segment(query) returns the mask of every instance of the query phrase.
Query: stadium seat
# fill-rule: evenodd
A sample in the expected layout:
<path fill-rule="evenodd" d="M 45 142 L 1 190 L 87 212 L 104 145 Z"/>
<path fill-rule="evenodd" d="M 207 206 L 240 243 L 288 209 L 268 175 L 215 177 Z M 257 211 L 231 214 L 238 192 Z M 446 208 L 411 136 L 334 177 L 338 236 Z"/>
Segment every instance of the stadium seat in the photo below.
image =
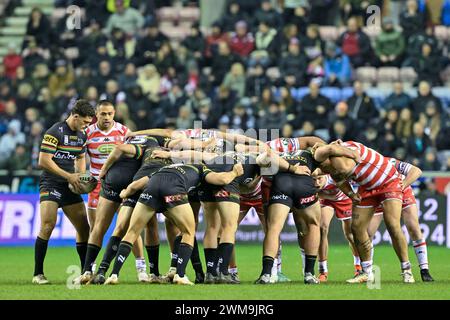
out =
<path fill-rule="evenodd" d="M 392 89 L 388 89 L 376 87 L 371 87 L 366 90 L 366 94 L 374 100 L 375 105 L 379 110 L 383 109 L 383 105 L 385 100 L 387 97 L 392 91 Z"/>
<path fill-rule="evenodd" d="M 189 7 L 184 7 L 186 8 L 182 8 L 179 12 L 179 19 L 183 21 L 192 21 L 190 22 L 198 21 L 200 18 L 200 10 L 199 8 Z"/>
<path fill-rule="evenodd" d="M 334 103 L 338 103 L 342 98 L 341 90 L 339 88 L 333 87 L 324 87 L 320 89 L 320 93 L 328 98 Z"/>
<path fill-rule="evenodd" d="M 433 87 L 432 90 L 433 95 L 434 95 L 440 99 L 445 109 L 449 109 L 448 108 L 450 104 L 450 88 L 446 87 Z"/>
<path fill-rule="evenodd" d="M 362 82 L 367 83 L 375 83 L 377 79 L 377 69 L 374 67 L 360 67 L 356 69 L 356 79 Z"/>
<path fill-rule="evenodd" d="M 391 82 L 398 81 L 400 76 L 400 72 L 399 68 L 395 67 L 381 67 L 377 69 L 377 82 Z"/>
<path fill-rule="evenodd" d="M 354 93 L 354 91 L 353 87 L 345 87 L 341 89 L 341 99 L 344 101 L 348 100 Z"/>
<path fill-rule="evenodd" d="M 158 20 L 161 21 L 173 21 L 171 22 L 177 21 L 179 16 L 178 12 L 178 8 L 172 7 L 161 7 L 157 12 Z"/>
<path fill-rule="evenodd" d="M 400 79 L 402 82 L 406 82 L 413 83 L 415 82 L 417 78 L 417 74 L 413 68 L 411 67 L 402 67 L 400 70 Z"/>
<path fill-rule="evenodd" d="M 413 99 L 417 97 L 418 95 L 417 88 L 413 87 L 406 89 L 404 89 L 404 92 L 408 95 Z"/>
<path fill-rule="evenodd" d="M 181 40 L 185 38 L 189 32 L 190 31 L 179 27 L 175 27 L 171 26 L 171 27 L 160 28 L 160 31 L 172 40 Z"/>
<path fill-rule="evenodd" d="M 320 26 L 319 29 L 320 37 L 321 37 L 323 41 L 336 41 L 339 35 L 338 32 L 338 28 L 334 26 Z"/>
<path fill-rule="evenodd" d="M 307 87 L 302 87 L 298 88 L 293 90 L 295 91 L 291 90 L 291 94 L 295 100 L 300 101 L 305 95 L 309 94 L 309 88 Z"/>

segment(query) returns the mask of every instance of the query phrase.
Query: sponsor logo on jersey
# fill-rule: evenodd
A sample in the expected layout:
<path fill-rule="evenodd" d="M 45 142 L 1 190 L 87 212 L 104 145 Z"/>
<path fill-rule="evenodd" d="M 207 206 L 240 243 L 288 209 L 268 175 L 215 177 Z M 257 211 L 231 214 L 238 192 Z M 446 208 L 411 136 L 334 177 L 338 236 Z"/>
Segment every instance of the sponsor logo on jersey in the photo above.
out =
<path fill-rule="evenodd" d="M 44 141 L 48 144 L 55 146 L 57 146 L 58 142 L 58 139 L 52 136 L 53 135 L 45 134 L 44 137 Z"/>
<path fill-rule="evenodd" d="M 69 136 L 69 138 L 72 142 L 72 140 L 78 141 L 78 136 L 74 136 L 73 135 Z"/>
<path fill-rule="evenodd" d="M 116 145 L 114 144 L 104 144 L 100 146 L 99 145 L 98 150 L 99 152 L 107 154 L 111 153 L 113 149 L 114 149 Z"/>
<path fill-rule="evenodd" d="M 312 202 L 315 201 L 316 197 L 316 195 L 312 195 L 312 196 L 304 198 L 301 198 L 300 200 L 300 204 L 307 204 Z"/>
<path fill-rule="evenodd" d="M 75 160 L 76 158 L 76 156 L 71 154 L 70 153 L 66 151 L 62 151 L 58 150 L 54 155 L 53 157 L 54 159 L 69 160 Z"/>
<path fill-rule="evenodd" d="M 69 136 L 68 135 L 64 135 L 64 144 L 67 145 L 69 144 Z"/>
<path fill-rule="evenodd" d="M 246 178 L 243 182 L 243 184 L 249 184 L 255 179 L 251 178 Z"/>

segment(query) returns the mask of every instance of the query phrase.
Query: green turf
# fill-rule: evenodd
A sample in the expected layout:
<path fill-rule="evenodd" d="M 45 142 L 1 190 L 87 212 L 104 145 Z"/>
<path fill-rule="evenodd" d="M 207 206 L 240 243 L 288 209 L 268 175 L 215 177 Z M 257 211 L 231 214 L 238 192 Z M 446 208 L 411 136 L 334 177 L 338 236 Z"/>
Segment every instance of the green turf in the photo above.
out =
<path fill-rule="evenodd" d="M 52 281 L 52 285 L 44 286 L 31 285 L 33 267 L 33 248 L 0 248 L 0 299 L 176 299 L 272 299 L 445 299 L 450 299 L 450 253 L 448 249 L 433 247 L 429 248 L 431 271 L 436 280 L 434 283 L 421 283 L 418 267 L 413 267 L 417 284 L 402 284 L 400 275 L 399 264 L 391 247 L 377 247 L 375 251 L 375 262 L 381 269 L 381 289 L 369 289 L 364 285 L 348 285 L 344 281 L 352 275 L 352 257 L 347 246 L 334 246 L 330 248 L 329 265 L 329 283 L 313 286 L 307 286 L 303 284 L 300 274 L 300 260 L 297 247 L 293 245 L 283 245 L 283 272 L 294 281 L 287 284 L 279 284 L 262 286 L 252 284 L 259 274 L 261 266 L 261 247 L 254 245 L 239 245 L 237 249 L 240 278 L 244 283 L 240 285 L 197 285 L 193 287 L 140 284 L 135 279 L 134 260 L 131 256 L 126 263 L 120 277 L 121 284 L 117 286 L 86 286 L 79 289 L 70 289 L 65 285 L 69 276 L 66 271 L 70 264 L 77 264 L 78 260 L 75 249 L 69 247 L 59 248 L 49 247 L 45 266 L 46 276 Z M 162 247 L 160 255 L 161 270 L 166 271 L 169 263 L 167 247 Z M 189 265 L 188 275 L 193 281 L 193 271 Z M 416 265 L 414 253 L 410 250 L 411 261 Z"/>

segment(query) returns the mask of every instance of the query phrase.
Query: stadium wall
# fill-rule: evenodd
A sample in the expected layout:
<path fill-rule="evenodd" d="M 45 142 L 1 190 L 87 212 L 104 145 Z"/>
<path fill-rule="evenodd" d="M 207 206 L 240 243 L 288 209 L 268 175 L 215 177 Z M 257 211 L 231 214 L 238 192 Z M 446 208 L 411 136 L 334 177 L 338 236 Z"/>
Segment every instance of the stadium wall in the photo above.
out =
<path fill-rule="evenodd" d="M 39 231 L 40 218 L 38 184 L 39 178 L 38 174 L 32 175 L 27 174 L 19 175 L 0 175 L 0 246 L 32 246 Z M 450 192 L 445 196 L 441 194 L 423 194 L 417 197 L 419 209 L 419 221 L 428 245 L 446 246 L 450 249 Z M 241 223 L 236 236 L 237 242 L 262 242 L 264 235 L 256 212 L 252 208 Z M 59 209 L 57 223 L 50 242 L 54 246 L 74 245 L 75 240 L 75 230 L 69 221 Z M 333 219 L 330 229 L 329 243 L 346 243 L 339 221 Z M 296 242 L 297 236 L 292 216 L 291 214 L 281 236 L 283 243 Z M 390 238 L 383 223 L 374 238 L 374 244 L 390 244 Z M 160 240 L 165 242 L 164 216 L 159 213 L 158 218 L 160 225 Z M 203 237 L 204 227 L 203 216 L 200 214 L 199 238 Z M 442 192 L 448 186 L 450 178 L 441 178 Z M 110 227 L 105 238 L 105 243 L 109 238 L 113 227 Z M 403 228 L 408 242 L 411 242 L 404 226 Z M 114 220 L 112 226 L 116 225 Z"/>

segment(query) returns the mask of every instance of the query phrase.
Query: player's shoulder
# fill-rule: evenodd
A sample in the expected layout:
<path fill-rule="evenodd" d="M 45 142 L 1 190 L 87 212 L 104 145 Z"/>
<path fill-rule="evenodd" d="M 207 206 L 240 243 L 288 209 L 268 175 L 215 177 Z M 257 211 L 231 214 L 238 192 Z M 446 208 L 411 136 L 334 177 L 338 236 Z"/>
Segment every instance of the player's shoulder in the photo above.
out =
<path fill-rule="evenodd" d="M 124 125 L 123 124 L 119 122 L 115 122 L 114 125 L 114 129 L 120 133 L 124 135 L 129 131 L 129 128 Z"/>
<path fill-rule="evenodd" d="M 57 138 L 64 134 L 66 130 L 64 122 L 58 122 L 54 124 L 45 132 L 46 135 L 50 135 L 56 138 Z"/>
<path fill-rule="evenodd" d="M 87 136 L 89 137 L 93 135 L 94 133 L 98 131 L 98 128 L 96 124 L 95 123 L 90 125 L 89 125 L 85 131 Z"/>

